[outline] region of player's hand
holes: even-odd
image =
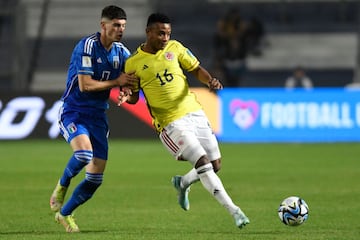
[[[117,79],[119,87],[120,86],[126,86],[132,88],[133,88],[137,87],[139,83],[139,79],[136,77],[134,72],[132,73],[128,73],[130,74],[125,73],[121,73],[121,74]]]
[[[212,78],[208,83],[208,86],[210,90],[216,90],[223,89],[223,86],[221,82],[216,78]]]
[[[131,89],[126,87],[122,87],[119,93],[117,106],[119,106],[123,103],[127,101],[128,99],[132,94],[132,93]]]

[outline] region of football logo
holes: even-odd
[[[254,101],[244,101],[240,99],[234,99],[230,104],[230,112],[233,118],[233,122],[240,128],[243,129],[247,129],[251,127],[255,122],[258,116],[259,112],[259,108],[258,104]]]
[[[88,56],[82,56],[82,67],[92,67],[92,65],[91,58]]]

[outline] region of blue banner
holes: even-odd
[[[306,90],[300,89],[292,90],[272,88],[260,89],[245,89],[235,88],[233,89],[224,89],[218,93],[221,100],[221,127],[218,137],[220,141],[227,142],[333,142],[360,141],[360,90],[353,89],[333,88]]]

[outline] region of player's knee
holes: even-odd
[[[77,160],[87,164],[92,160],[93,156],[93,151],[91,150],[79,150],[74,152],[74,155]]]
[[[221,160],[220,158],[211,162],[215,173],[218,173],[216,172],[220,171],[221,167]]]
[[[201,156],[197,161],[196,160],[195,167],[196,169],[200,168],[202,166],[210,164],[211,165],[209,160],[206,155]]]
[[[199,175],[205,174],[205,173],[209,171],[213,171],[213,168],[211,163],[209,163],[211,162],[207,163],[198,167],[196,167],[196,170]]]

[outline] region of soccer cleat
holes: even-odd
[[[53,212],[58,212],[62,206],[64,201],[65,196],[67,189],[67,187],[64,187],[60,185],[60,182],[58,182],[51,196],[50,201],[50,207]]]
[[[234,220],[235,218],[235,223],[238,228],[242,228],[246,225],[250,223],[250,221],[246,215],[242,212],[240,208],[233,214]]]
[[[178,202],[182,208],[186,211],[187,211],[190,209],[190,205],[188,197],[188,194],[190,190],[190,186],[189,186],[185,188],[181,188],[181,180],[182,176],[174,176],[172,179],[172,183],[173,185],[176,189],[178,193]]]
[[[56,212],[55,217],[55,221],[58,223],[63,225],[67,233],[68,232],[80,232],[80,230],[76,223],[75,224],[75,220],[73,216],[74,215],[63,216],[60,212]]]

